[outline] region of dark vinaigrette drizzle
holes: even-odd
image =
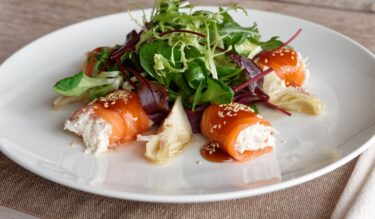
[[[225,152],[225,151],[221,149],[219,143],[215,142],[211,142],[205,145],[200,149],[200,153],[203,158],[211,162],[230,162],[234,160]]]

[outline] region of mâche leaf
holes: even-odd
[[[209,78],[207,81],[207,86],[206,90],[202,92],[200,99],[199,97],[199,104],[208,103],[223,104],[232,102],[233,96],[234,98],[234,93],[232,89],[230,87],[220,80],[213,79]]]
[[[93,88],[105,85],[111,85],[113,89],[106,89],[110,91],[118,88],[121,83],[122,79],[119,75],[119,73],[118,72],[116,77],[100,78],[92,78],[87,76],[82,72],[81,72],[71,76],[63,79],[57,82],[54,87],[54,91],[64,96],[79,96],[90,89]],[[105,95],[106,93],[102,94]]]
[[[158,81],[163,83],[163,78],[166,75],[161,75],[160,72],[166,72],[170,70],[173,64],[169,64],[169,60],[171,59],[172,55],[172,49],[173,51],[174,60],[180,60],[181,56],[179,50],[174,50],[167,42],[160,40],[156,40],[156,41],[144,44],[140,49],[139,54],[140,63],[142,67],[147,73]],[[155,66],[158,66],[159,68],[155,70]],[[155,63],[156,60],[162,63]]]
[[[188,83],[192,89],[196,89],[199,85],[201,82],[205,80],[207,76],[207,72],[203,64],[199,64],[199,61],[193,61],[189,63],[189,67],[187,71],[184,72],[185,77]]]
[[[279,37],[275,36],[274,38],[273,36],[270,40],[263,42],[261,42],[260,45],[261,46],[263,50],[272,50],[279,47],[279,46],[283,44],[283,42],[279,40]]]

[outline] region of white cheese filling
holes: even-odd
[[[272,135],[278,133],[278,131],[272,127],[263,125],[258,123],[256,124],[251,126],[241,131],[238,136],[234,146],[236,151],[241,154],[245,152],[246,151],[253,151],[266,148],[267,147],[275,147],[275,137]]]
[[[274,71],[264,77],[263,84],[263,86],[262,87],[264,92],[270,96],[271,101],[278,97],[279,95],[280,94],[287,88],[284,80],[280,79]]]
[[[310,64],[309,61],[309,57],[305,57],[304,59],[300,53],[298,53],[298,59],[302,60],[302,62],[298,62],[298,64],[302,64],[305,71],[304,70],[305,78],[303,82],[302,86],[306,84],[310,77],[310,72],[308,68]]]
[[[101,118],[97,116],[92,108],[87,108],[80,112],[77,117],[66,121],[64,129],[72,132],[78,135],[82,136],[84,144],[86,148],[85,152],[90,153],[99,154],[108,151],[109,141],[112,131],[112,126],[105,121]]]

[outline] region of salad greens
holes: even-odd
[[[113,90],[120,89],[123,82],[123,87],[137,92],[146,111],[152,117],[162,117],[168,112],[170,103],[180,96],[185,109],[193,115],[195,110],[211,103],[223,104],[235,101],[242,102],[250,105],[260,101],[265,102],[269,100],[260,89],[259,81],[265,75],[252,60],[258,54],[284,45],[276,36],[266,41],[262,41],[256,22],[250,26],[242,26],[233,19],[230,13],[234,11],[247,11],[235,5],[227,8],[221,8],[216,12],[201,10],[194,10],[192,5],[179,3],[179,0],[156,0],[149,20],[144,20],[141,31],[133,30],[127,35],[127,39],[124,45],[118,45],[112,48],[106,47],[98,48],[88,54],[85,71],[58,81],[54,87],[54,91],[65,96],[79,96],[87,92],[91,99],[105,95]]]
[[[96,96],[101,96],[105,95],[110,92],[118,89],[122,85],[123,79],[119,71],[115,71],[111,72],[104,72],[97,77],[89,77],[82,72],[80,72],[70,77],[65,78],[57,82],[54,87],[54,91],[62,95],[67,96],[79,96],[88,91],[90,91],[92,99],[98,97]]]

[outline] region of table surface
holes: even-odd
[[[334,171],[316,179],[298,186],[280,191],[260,196],[228,201],[198,204],[160,204],[136,202],[103,197],[82,192],[67,188],[51,182],[25,170],[14,163],[0,153],[0,206],[11,208],[43,218],[106,218],[119,217],[136,218],[140,217],[151,218],[182,218],[186,217],[207,218],[215,217],[222,218],[260,217],[265,218],[329,218],[342,192],[355,164],[355,160]],[[95,0],[78,0],[74,1],[56,0],[0,0],[0,64],[13,53],[28,43],[50,32],[70,24],[90,18],[142,7],[150,7],[154,4],[152,0],[140,0],[135,4],[130,0],[111,0],[107,1]],[[275,12],[295,16],[324,25],[348,36],[375,52],[375,0],[361,0],[357,1],[343,0],[321,1],[301,0],[258,1],[238,0],[236,2],[245,7]],[[210,0],[201,0],[200,5],[227,5],[235,1],[226,0],[218,1]]]

